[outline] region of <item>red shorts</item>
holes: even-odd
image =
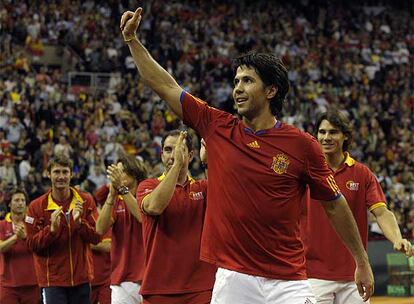
[[[14,304],[18,303],[25,304],[38,304],[40,299],[40,291],[38,285],[33,286],[11,287],[0,286],[0,304]]]
[[[108,284],[100,284],[102,285],[98,285],[92,286],[91,297],[91,303],[93,304],[97,304],[98,302],[101,304],[111,304],[111,292],[110,285]]]
[[[143,304],[210,304],[212,293],[211,289],[207,291],[204,291],[192,293],[178,294],[153,295],[144,295],[143,297],[144,301]]]

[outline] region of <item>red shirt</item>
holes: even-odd
[[[206,180],[196,181],[190,178],[183,186],[177,185],[173,196],[168,206],[160,216],[143,215],[143,231],[145,255],[145,272],[142,286],[140,291],[142,295],[167,294],[190,293],[211,290],[213,286],[216,269],[213,265],[200,261],[200,242],[206,205],[207,189],[207,184]],[[164,175],[157,179],[148,179],[139,184],[138,191],[138,199],[141,206],[143,198],[154,190],[159,185]]]
[[[37,285],[36,275],[34,266],[33,255],[31,251],[28,248],[25,240],[17,240],[17,242],[11,246],[9,250],[0,254],[0,286],[11,287],[16,287]],[[13,224],[11,220],[10,213],[5,216],[5,220],[0,221],[0,240],[4,241],[11,237],[14,234],[13,229]]]
[[[143,277],[144,258],[142,234],[142,229],[141,225],[138,221],[128,210],[121,196],[119,196],[113,207],[112,214],[112,218],[114,223],[112,227],[111,258],[111,266],[112,270],[111,277],[111,285],[118,285],[124,282],[141,282]],[[96,196],[98,199],[103,196],[102,193],[109,193],[109,188],[105,185],[98,190]]]
[[[210,107],[200,100],[183,91],[181,96],[184,120],[186,124],[198,131],[207,143],[209,159],[208,176],[209,181],[207,209],[201,247],[201,259],[227,269],[257,276],[287,280],[306,279],[304,249],[300,237],[300,213],[307,183],[311,188],[311,194],[315,199],[328,200],[336,199],[340,194],[317,141],[309,135],[292,126],[279,122],[272,128],[255,132],[245,126],[242,121],[227,113]]]
[[[354,281],[355,263],[351,254],[342,242],[330,224],[328,217],[327,217],[321,204],[315,200],[308,200],[307,209],[308,212],[307,221],[304,221],[305,227],[307,251],[307,269],[308,277],[328,280],[343,281]],[[333,174],[337,183],[348,203],[357,223],[363,243],[366,249],[368,238],[368,233],[367,210],[371,211],[380,206],[386,206],[383,192],[377,180],[370,170],[364,165],[356,161],[347,154],[344,164]]]
[[[105,284],[110,285],[111,269],[111,261],[110,252],[106,252],[94,250],[92,250],[93,257],[94,277],[92,282],[92,286],[95,286]],[[102,242],[106,242],[111,241],[111,230],[107,230],[109,231],[103,236]]]

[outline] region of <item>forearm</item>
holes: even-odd
[[[133,39],[127,43],[141,78],[143,82],[156,92],[159,96],[169,104],[174,112],[180,117],[182,117],[181,105],[179,101],[179,94],[181,94],[181,89],[173,77],[157,62],[153,58],[147,50],[138,39]]]
[[[112,225],[113,224],[112,217],[112,210],[114,203],[115,199],[112,195],[108,195],[107,199],[101,210],[97,220],[96,223],[96,232],[101,235],[104,235]]]
[[[139,210],[137,200],[131,192],[128,192],[128,194],[122,196],[128,210],[134,217],[136,219],[140,222],[141,222],[141,214]]]
[[[334,202],[324,202],[325,211],[333,227],[341,239],[353,256],[355,260],[357,265],[361,265],[368,262],[368,257],[361,240],[360,234],[356,223],[352,213],[344,197],[342,197]]]
[[[398,241],[402,239],[402,236],[394,214],[391,211],[387,210],[386,211],[381,214],[382,215],[376,216],[376,218],[377,222],[384,234],[387,239],[393,244]]]
[[[178,179],[181,167],[177,165],[173,165],[173,166],[161,182],[149,195],[144,198],[143,203],[143,210],[147,213],[151,215],[157,215],[162,214],[165,209],[168,205],[173,196]]]
[[[17,241],[18,240],[17,235],[12,235],[12,236],[5,240],[0,240],[0,253],[7,252]]]

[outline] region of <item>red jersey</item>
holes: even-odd
[[[9,250],[0,254],[0,286],[9,287],[16,287],[37,285],[36,277],[32,252],[28,248],[25,240],[17,240],[17,242],[11,246]],[[13,226],[10,213],[5,216],[5,220],[0,221],[0,240],[4,241],[14,235]]]
[[[95,229],[97,214],[96,206],[91,196],[85,193],[79,192],[75,189],[71,188],[72,199],[67,202],[55,202],[50,191],[41,196],[30,203],[25,220],[28,247],[34,252],[35,267],[39,285],[41,287],[60,286],[64,287],[69,286],[74,286],[93,281],[93,263],[91,250],[89,244],[96,244],[100,242],[101,238]],[[58,229],[54,234],[50,230],[50,222],[51,214],[59,207],[59,203],[63,208]],[[78,226],[74,223],[72,213],[76,200],[83,201],[83,212],[81,216],[81,224]]]
[[[300,237],[300,213],[307,183],[310,187],[312,198],[323,200],[333,200],[339,197],[340,193],[328,167],[318,142],[311,136],[292,126],[279,122],[272,128],[255,132],[245,126],[243,122],[230,114],[210,107],[204,102],[183,91],[181,97],[184,121],[188,125],[198,131],[207,143],[209,159],[208,181],[209,181],[207,209],[201,247],[201,259],[227,269],[252,275],[285,280],[297,280],[306,278],[304,250]]]
[[[213,265],[200,261],[200,244],[206,205],[207,189],[207,184],[205,180],[197,181],[190,179],[182,186],[177,184],[172,198],[168,206],[160,216],[143,215],[142,219],[145,256],[145,273],[140,292],[142,295],[191,293],[211,290],[214,284],[214,277],[217,269]],[[163,175],[157,179],[148,179],[140,183],[138,190],[138,199],[141,206],[143,198],[154,190],[165,176]]]
[[[112,219],[113,223],[112,230],[111,255],[111,266],[112,270],[111,275],[111,285],[118,285],[124,282],[140,282],[143,277],[144,258],[142,234],[142,229],[141,225],[138,221],[128,210],[121,196],[119,196],[113,207],[112,214]],[[109,193],[109,189],[106,185],[97,190],[96,197],[102,202],[102,198]]]
[[[304,222],[305,227],[307,251],[306,257],[307,261],[307,269],[308,277],[320,279],[340,281],[354,281],[355,263],[353,257],[334,230],[331,225],[322,205],[317,200],[308,200],[307,209],[308,214]],[[380,206],[386,206],[383,192],[377,180],[370,170],[364,165],[356,161],[346,153],[346,158],[344,163],[334,174],[335,178],[341,191],[345,197],[354,216],[360,232],[361,238],[365,248],[367,247],[368,235],[368,229],[367,210],[371,211]]]
[[[94,250],[92,250],[93,258],[94,278],[92,282],[92,286],[95,286],[105,284],[110,284],[111,270],[111,261],[110,252],[106,252]],[[111,230],[107,230],[109,231],[103,236],[102,242],[111,242]]]

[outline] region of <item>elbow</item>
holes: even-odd
[[[154,203],[152,203],[145,201],[143,205],[143,210],[144,210],[146,214],[150,215],[155,216],[161,215],[164,211],[165,208],[161,208],[158,204]]]

